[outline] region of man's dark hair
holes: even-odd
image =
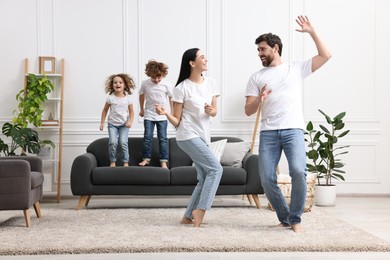
[[[283,46],[280,37],[274,34],[270,33],[266,33],[261,35],[256,39],[255,44],[259,44],[260,42],[264,41],[272,48],[274,48],[276,43],[279,47],[279,52],[278,50],[280,57],[282,54],[282,48]]]

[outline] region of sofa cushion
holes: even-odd
[[[182,166],[180,167],[176,167],[171,170],[171,185],[196,185],[198,181],[197,180],[196,168],[191,166]],[[221,180],[220,185],[242,185],[246,184],[246,172],[243,168],[227,167],[223,167],[223,174]]]
[[[42,185],[44,180],[44,177],[42,173],[40,172],[31,171],[30,173],[31,179],[31,189],[34,189]]]
[[[97,167],[93,169],[92,174],[92,183],[96,185],[170,185],[170,177],[169,170],[165,168],[147,166],[149,167],[130,166],[128,167]]]
[[[220,161],[223,166],[243,167],[242,166],[242,161],[244,157],[248,152],[250,149],[250,142],[236,142],[232,143],[226,143],[225,148]]]

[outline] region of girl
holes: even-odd
[[[222,174],[223,169],[219,161],[212,152],[209,147],[210,141],[210,117],[214,117],[217,112],[217,99],[219,92],[215,81],[209,78],[203,76],[202,72],[207,71],[207,60],[204,54],[197,47],[184,52],[182,59],[179,77],[176,86],[173,91],[173,114],[169,114],[162,106],[156,105],[156,110],[158,114],[165,115],[168,119],[177,129],[176,141],[179,147],[190,156],[196,168],[198,182],[193,192],[184,215],[180,223],[185,224],[192,224],[196,227],[200,227],[206,211],[210,209],[214,199]]]
[[[143,161],[138,164],[142,166],[148,165],[151,159],[154,127],[157,126],[157,133],[159,144],[159,155],[160,163],[163,168],[167,168],[168,156],[167,129],[167,121],[165,116],[156,114],[155,105],[158,104],[166,107],[168,98],[172,112],[172,104],[171,100],[172,94],[172,84],[164,79],[168,73],[168,67],[166,64],[152,60],[150,60],[146,65],[145,74],[151,78],[143,81],[139,93],[140,112],[139,115],[144,118]]]
[[[102,111],[101,118],[100,130],[103,131],[106,116],[109,109],[110,109],[110,113],[108,117],[109,148],[110,166],[115,168],[116,164],[116,154],[118,143],[123,155],[122,161],[124,166],[128,166],[129,159],[128,142],[128,133],[133,123],[134,115],[132,100],[130,96],[135,88],[135,84],[132,78],[126,74],[115,74],[108,77],[105,83],[105,90],[109,95],[106,100],[106,102]]]

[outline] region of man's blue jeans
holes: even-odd
[[[193,138],[185,141],[177,141],[178,146],[192,159],[196,168],[198,182],[193,192],[185,212],[184,217],[189,218],[193,218],[192,211],[198,209],[209,210],[211,207],[222,176],[223,169],[219,161],[212,152],[205,142],[200,138]]]
[[[153,134],[155,125],[157,126],[157,135],[159,143],[159,154],[160,162],[167,162],[168,160],[168,153],[167,130],[167,120],[159,121],[144,120],[144,128],[143,151],[143,160],[150,160],[152,155]]]
[[[128,136],[129,128],[124,125],[118,126],[113,125],[109,123],[108,122],[109,143],[109,154],[110,162],[116,162],[117,158],[116,159],[116,155],[118,144],[118,140],[119,142],[119,146],[122,152],[123,156],[122,161],[125,163],[129,162],[128,138]]]
[[[259,159],[259,171],[262,184],[267,197],[275,210],[279,220],[282,224],[289,225],[301,223],[301,216],[304,209],[306,197],[306,157],[304,137],[304,133],[302,129],[285,129],[281,130],[260,131]],[[277,184],[277,177],[276,170],[281,157],[282,149],[288,161],[289,173],[291,177],[292,186],[290,208],[287,204],[286,201]]]

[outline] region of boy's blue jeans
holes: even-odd
[[[183,141],[177,141],[178,146],[188,155],[190,156],[195,165],[197,173],[197,178],[198,182],[193,192],[185,212],[184,217],[189,218],[193,218],[192,211],[198,209],[209,210],[212,204],[222,176],[223,169],[219,161],[212,152],[206,143],[200,138],[195,138]]]
[[[125,125],[117,126],[108,123],[109,143],[109,154],[110,162],[115,162],[117,161],[116,154],[118,145],[118,143],[123,155],[122,161],[125,163],[129,162],[128,138],[128,134],[129,130]]]
[[[143,155],[143,160],[150,160],[152,155],[153,134],[155,125],[157,126],[157,135],[159,143],[159,154],[160,162],[167,162],[168,160],[168,153],[167,130],[167,120],[159,121],[144,120],[144,124]]]
[[[279,220],[282,224],[289,225],[301,223],[301,216],[304,209],[306,197],[306,155],[304,139],[304,133],[302,129],[281,129],[283,130],[260,131],[259,158],[259,171],[262,184],[267,197],[275,210]],[[277,184],[277,177],[276,170],[281,157],[282,149],[288,161],[289,173],[291,177],[292,186],[290,208],[288,205]]]

